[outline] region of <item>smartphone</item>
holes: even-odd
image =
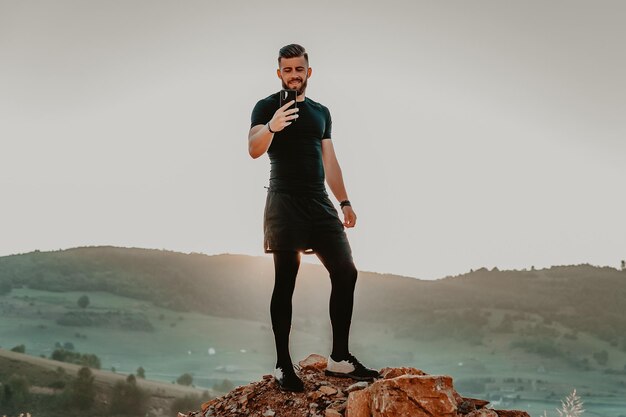
[[[288,102],[294,99],[294,103],[290,106],[289,105],[288,109],[297,108],[297,100],[296,102],[297,94],[297,90],[288,90],[284,89],[280,91],[280,103],[279,107],[281,107]],[[292,119],[291,122],[296,122],[297,118],[296,119]]]

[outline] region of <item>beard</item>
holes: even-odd
[[[305,91],[307,86],[308,80],[308,76],[302,83],[301,81],[300,88],[295,89],[287,85],[283,79],[281,79],[281,81],[283,89],[294,89],[297,91],[297,95],[299,96],[303,94]]]

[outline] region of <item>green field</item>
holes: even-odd
[[[63,326],[56,323],[55,319],[68,311],[79,310],[76,301],[83,293],[56,293],[26,289],[16,289],[8,296],[0,297],[0,306],[6,310],[9,304],[14,310],[12,314],[5,313],[0,324],[0,346],[6,349],[24,343],[28,354],[50,356],[57,343],[72,342],[75,350],[82,353],[94,353],[102,360],[102,369],[114,368],[121,373],[134,373],[139,366],[145,368],[147,378],[172,381],[186,371],[193,374],[198,386],[210,387],[214,382],[228,379],[235,383],[246,383],[268,372],[272,364],[273,342],[270,331],[261,323],[243,320],[211,317],[195,313],[179,313],[153,306],[149,303],[105,293],[86,293],[91,301],[87,311],[102,311],[119,310],[129,312],[140,312],[146,315],[155,328],[153,332],[133,331],[105,328]],[[213,348],[216,354],[208,355],[209,348]]]
[[[273,339],[268,315],[255,321],[210,316],[192,312],[182,313],[156,307],[149,302],[98,292],[54,292],[17,288],[8,295],[0,296],[0,308],[3,318],[0,322],[0,347],[7,349],[23,343],[28,354],[50,356],[56,344],[72,343],[76,352],[96,354],[102,360],[102,369],[115,368],[118,373],[134,373],[140,365],[145,369],[147,378],[171,382],[185,372],[193,374],[195,386],[208,388],[227,379],[237,385],[248,383],[272,371],[275,358]],[[474,346],[458,342],[415,337],[397,337],[384,325],[354,320],[351,331],[351,349],[370,365],[379,368],[387,366],[412,366],[433,374],[447,374],[453,376],[460,394],[490,399],[500,408],[524,409],[535,417],[547,410],[549,415],[555,415],[561,399],[575,388],[584,400],[587,415],[614,417],[626,414],[626,375],[606,375],[598,370],[580,372],[557,360],[550,360],[509,347],[507,336],[494,334],[481,345]],[[154,331],[133,331],[105,327],[61,326],[55,320],[70,311],[80,311],[76,301],[83,294],[89,295],[90,303],[86,310],[93,313],[120,312],[144,315],[154,327]],[[311,353],[328,354],[331,343],[330,323],[328,317],[311,317],[303,319],[296,315],[292,328],[291,349],[295,361]],[[570,348],[593,352],[609,344],[579,333],[578,339]],[[611,361],[626,363],[626,353],[618,354],[612,351]],[[502,313],[494,310],[490,320],[499,321]]]

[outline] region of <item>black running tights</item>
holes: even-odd
[[[332,327],[333,341],[332,354],[333,358],[343,358],[348,352],[348,338],[353,308],[354,292],[357,279],[357,270],[350,256],[339,256],[334,253],[325,253],[324,249],[317,249],[316,254],[328,271],[330,276],[332,286],[329,305],[330,318]],[[289,338],[292,316],[292,296],[295,288],[296,276],[299,268],[301,256],[300,252],[282,251],[273,252],[275,268],[275,282],[270,305],[271,320],[276,344],[277,356],[277,366],[291,366],[292,362],[289,351]]]

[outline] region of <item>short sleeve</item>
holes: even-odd
[[[330,111],[326,108],[325,108],[327,116],[326,118],[325,125],[325,130],[322,139],[329,139],[331,138],[332,124],[332,119],[330,113]]]
[[[251,118],[251,123],[250,128],[251,128],[257,125],[265,124],[270,121],[274,114],[276,110],[272,108],[271,102],[267,100],[259,100],[252,111]]]

